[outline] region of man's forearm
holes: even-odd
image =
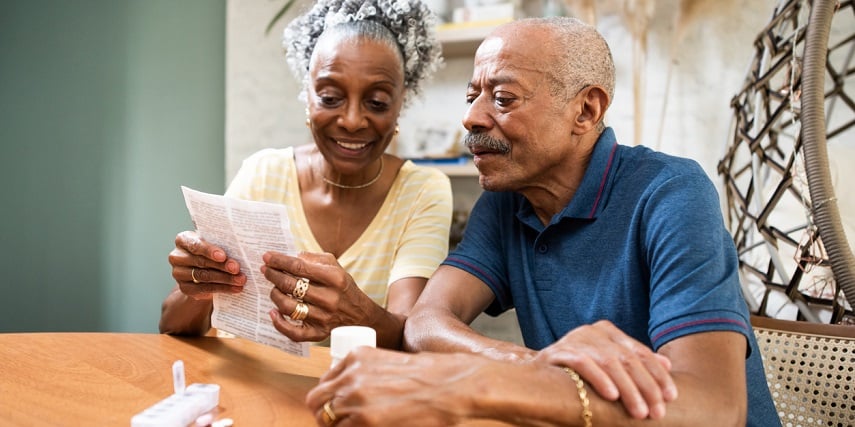
[[[507,422],[521,426],[584,426],[582,402],[574,380],[560,368],[539,363],[520,363],[500,367],[501,374],[482,376],[481,383],[475,385],[474,390],[479,393],[468,409],[468,418],[484,418]],[[620,401],[607,401],[596,394],[589,385],[585,385],[593,425],[660,426],[731,426],[744,425],[744,402],[726,402],[719,397],[710,396],[712,390],[707,390],[702,383],[689,376],[680,375],[677,379],[681,392],[679,400],[668,403],[665,417],[658,420],[630,418]]]
[[[496,360],[513,361],[522,361],[532,359],[536,353],[532,350],[509,342],[489,338],[477,332],[447,311],[435,309],[417,311],[408,318],[404,328],[404,350],[414,352],[422,351],[445,352],[462,352],[477,353]]]

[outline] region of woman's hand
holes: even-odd
[[[360,290],[352,278],[331,254],[301,253],[296,258],[276,252],[269,252],[263,255],[264,265],[260,268],[266,278],[275,285],[269,296],[278,309],[271,310],[270,315],[274,327],[294,341],[320,341],[328,337],[333,328],[344,325],[356,325],[373,326],[374,320],[383,315],[385,311]],[[285,319],[299,316],[295,312],[298,304],[304,304],[307,311],[301,325]],[[298,281],[302,278],[308,279],[308,286],[301,298],[294,296]]]
[[[540,351],[535,358],[535,362],[542,362],[573,369],[604,399],[612,401],[621,400],[628,413],[639,419],[645,418],[660,419],[665,415],[665,403],[677,398],[677,388],[670,373],[671,365],[670,360],[663,356],[655,353],[646,346],[630,337],[609,321],[603,320],[591,325],[587,325],[574,329],[556,342]]]
[[[169,253],[169,262],[172,266],[172,276],[176,281],[181,292],[185,295],[196,300],[211,300],[214,293],[240,293],[247,280],[246,276],[240,272],[240,264],[235,260],[227,257],[226,252],[221,248],[204,241],[195,231],[185,231],[178,234],[175,239],[175,248]]]

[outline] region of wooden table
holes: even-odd
[[[316,422],[304,403],[304,397],[330,365],[328,348],[313,347],[309,359],[293,356],[280,350],[238,338],[197,337],[183,338],[153,334],[71,333],[31,333],[27,334],[0,334],[0,424],[20,426],[129,426],[131,417],[173,393],[171,367],[174,361],[183,360],[186,372],[186,383],[213,383],[221,386],[217,418],[232,417],[236,427],[285,425],[292,426],[313,426]]]

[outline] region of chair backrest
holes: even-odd
[[[770,391],[783,426],[835,426],[848,427],[855,426],[855,326],[832,325],[775,319],[752,316],[751,321],[759,346]]]

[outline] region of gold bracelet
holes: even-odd
[[[564,366],[564,371],[568,374],[575,383],[582,406],[582,417],[585,427],[592,427],[592,413],[590,409],[590,402],[587,396],[587,393],[584,382],[578,374],[574,370]]]

